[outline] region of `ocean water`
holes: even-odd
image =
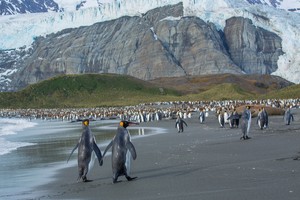
[[[0,199],[25,199],[30,197],[35,187],[49,182],[57,170],[66,167],[66,161],[71,151],[74,147],[81,135],[81,123],[77,122],[73,123],[64,121],[49,121],[35,120],[31,121],[26,119],[0,119],[0,195]],[[92,121],[90,124],[91,129],[96,138],[97,143],[102,151],[115,134],[119,120],[104,120],[102,121]],[[140,126],[136,126],[129,129],[132,137],[142,137],[165,132],[161,129],[153,128],[144,128]],[[68,165],[76,164],[74,154]]]
[[[4,137],[10,135],[14,135],[18,133],[19,132],[21,132],[26,129],[29,128],[36,126],[36,123],[28,121],[29,120],[23,119],[1,119],[0,117],[0,156],[6,154],[23,146],[33,145],[32,143],[20,142],[12,142],[5,139]]]

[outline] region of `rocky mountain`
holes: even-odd
[[[170,77],[189,76],[205,74],[221,74],[226,73],[237,74],[248,73],[269,74],[277,69],[277,59],[283,53],[281,49],[281,38],[275,34],[259,27],[255,27],[249,19],[238,17],[231,18],[226,21],[224,32],[219,31],[214,24],[205,22],[197,17],[183,17],[183,3],[157,8],[146,13],[139,17],[124,17],[114,20],[97,23],[91,26],[65,30],[45,37],[37,38],[32,47],[30,55],[19,62],[20,69],[16,74],[13,84],[18,88],[61,74],[102,73],[126,74],[144,80],[150,80],[161,77]]]
[[[145,80],[151,80],[161,77],[172,77],[227,73],[240,74],[246,73],[275,74],[296,83],[300,81],[298,68],[300,60],[297,56],[300,48],[300,43],[297,38],[299,30],[299,14],[276,10],[267,4],[268,0],[262,1],[221,0],[212,4],[210,0],[162,0],[152,1],[148,0],[130,1],[107,1],[94,0],[76,1],[76,9],[71,1],[57,0],[59,7],[58,14],[42,15],[29,15],[23,19],[19,16],[10,17],[4,16],[0,19],[0,29],[5,30],[0,40],[0,91],[7,91],[17,90],[27,85],[61,74],[84,73],[113,73],[130,75]],[[282,6],[284,1],[280,1],[277,7]],[[65,12],[70,8],[75,11]]]
[[[234,17],[226,20],[226,25],[224,29],[224,32],[229,53],[233,62],[241,68],[241,70],[247,74],[270,74],[278,69],[277,63],[279,56],[283,54],[282,47],[282,39],[276,34],[259,27],[254,26],[251,20],[240,17]]]

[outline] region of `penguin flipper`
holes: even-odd
[[[126,145],[127,148],[130,152],[132,156],[133,160],[135,160],[137,156],[136,151],[134,145],[130,142],[129,141]]]
[[[79,142],[78,142],[71,152],[67,160],[67,164],[74,151],[78,148],[79,144]],[[79,139],[79,141],[80,141],[80,140]]]
[[[188,126],[186,122],[184,120],[183,123],[187,126]]]
[[[95,139],[93,142],[93,149],[98,159],[100,167],[101,166],[103,165],[103,160],[102,156],[101,151],[95,142]]]
[[[113,139],[108,145],[104,151],[102,158],[103,158],[108,150],[112,147],[113,141]]]

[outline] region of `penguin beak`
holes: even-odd
[[[134,125],[139,125],[139,123],[135,122],[129,122],[129,126]]]

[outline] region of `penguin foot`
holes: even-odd
[[[131,181],[137,178],[138,177],[134,177],[126,176],[126,179],[129,181]]]
[[[247,140],[252,138],[248,136],[247,136],[243,136],[239,139],[242,140]]]
[[[123,182],[121,180],[117,181],[119,180],[113,180],[113,184],[120,182]]]
[[[300,160],[300,157],[298,156],[294,158],[292,159],[294,160]]]
[[[94,180],[90,180],[85,177],[80,177],[77,179],[77,183],[80,182],[91,182]]]
[[[83,182],[92,182],[94,180],[90,180],[87,179],[83,180]]]

